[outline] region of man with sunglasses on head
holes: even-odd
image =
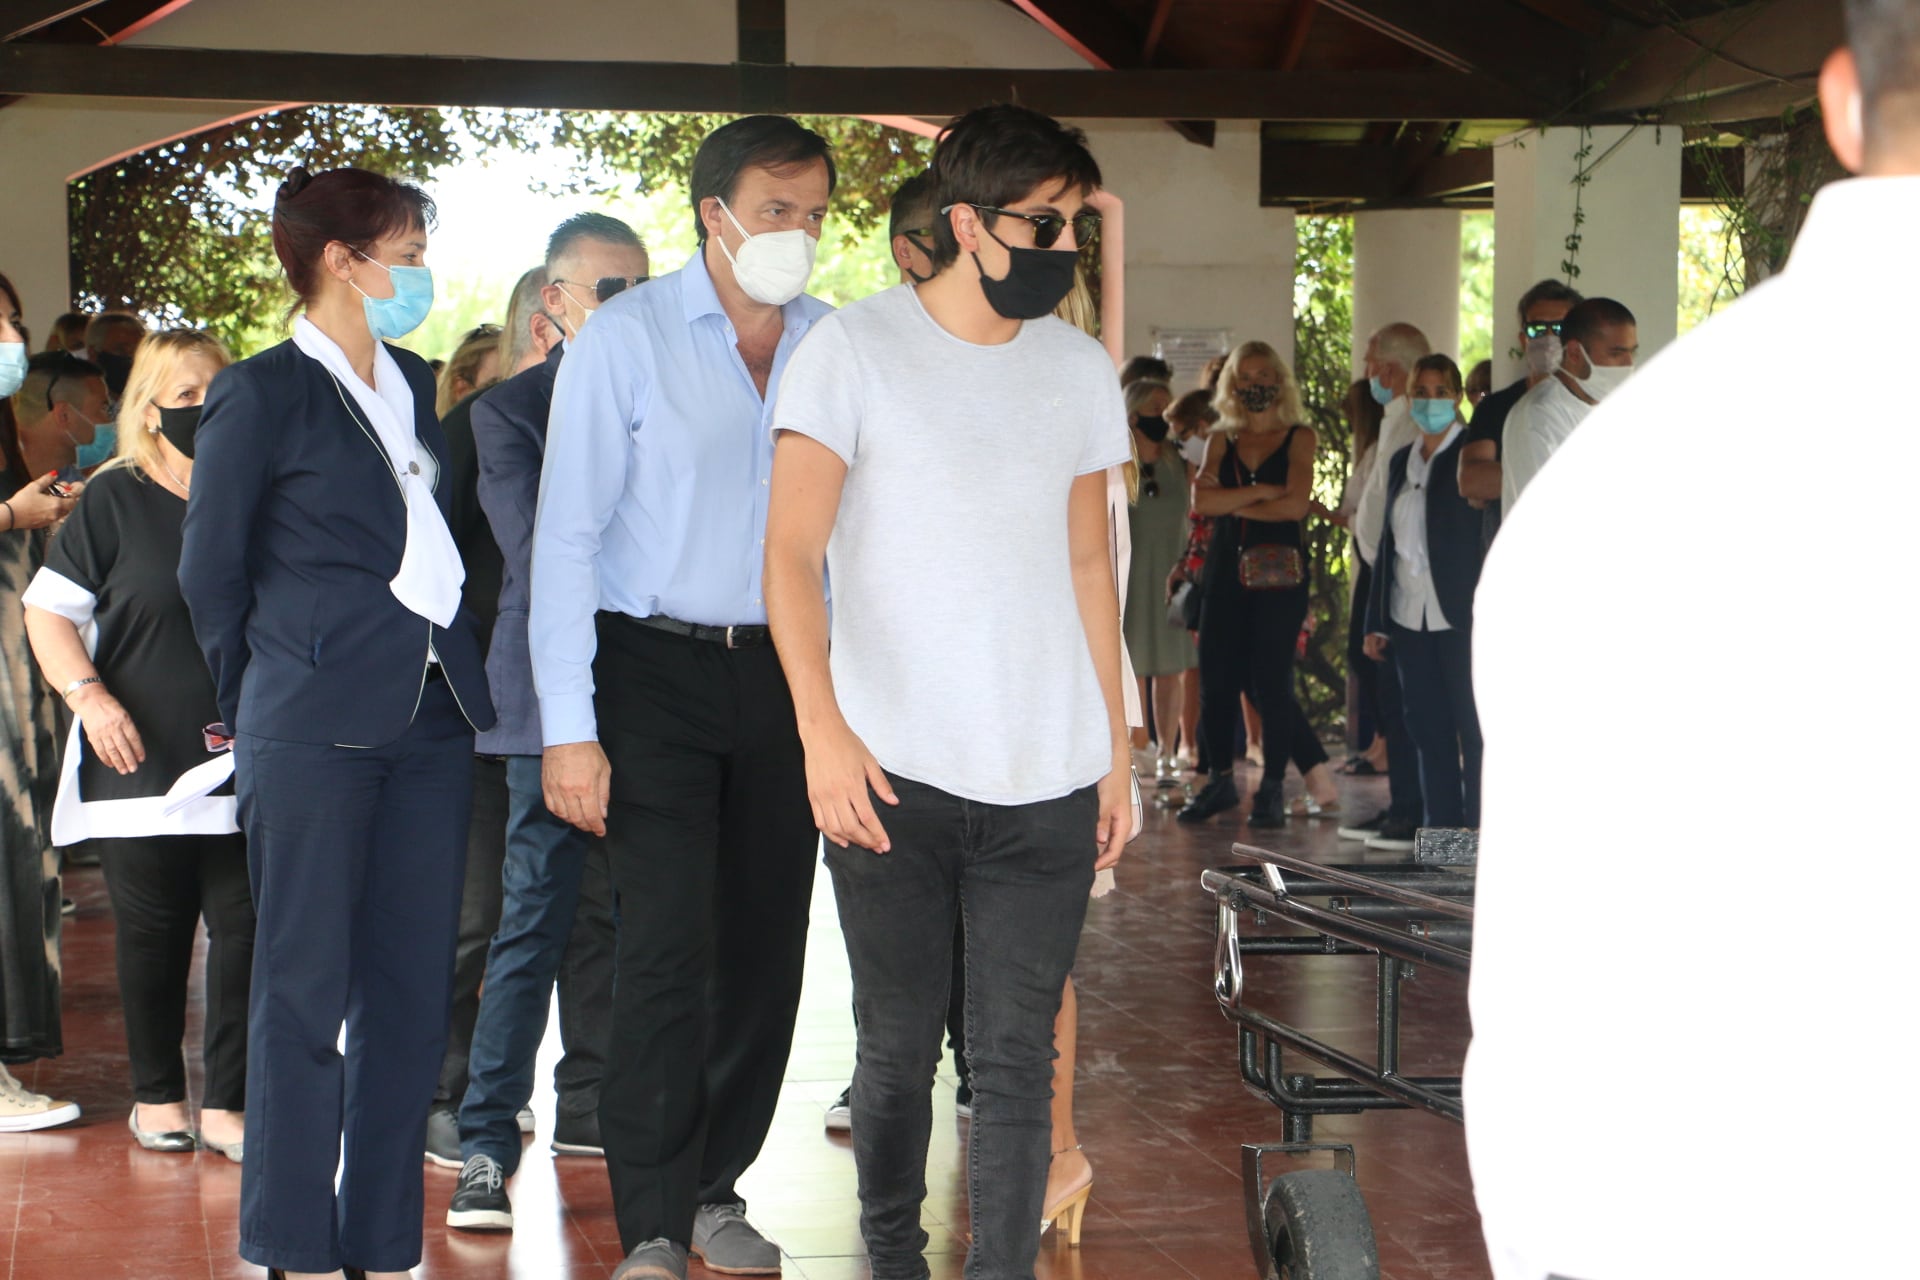
[[[1499,528],[1502,480],[1501,463],[1502,430],[1510,411],[1529,390],[1557,370],[1562,356],[1561,323],[1569,311],[1584,299],[1580,293],[1556,279],[1542,280],[1524,293],[1518,303],[1520,351],[1524,353],[1527,374],[1507,387],[1486,396],[1474,410],[1461,451],[1458,482],[1461,495],[1484,510],[1483,540],[1489,543]]]
[[[1050,1161],[1053,1024],[1075,953],[1095,868],[1117,862],[1130,828],[1130,750],[1122,711],[1119,606],[1109,551],[1106,470],[1131,458],[1114,366],[1098,343],[1050,314],[1074,284],[1078,253],[1098,224],[1087,202],[1102,180],[1081,132],[1019,106],[991,106],[959,118],[940,140],[931,167],[936,216],[932,279],[864,299],[820,322],[792,363],[772,423],[777,439],[767,558],[768,614],[799,713],[811,803],[827,849],[860,1019],[851,1125],[866,1242],[874,1280],[917,1280],[928,1275],[922,1217],[931,1116],[929,1092],[947,1006],[955,912],[964,919],[969,1053],[974,1091],[968,1174],[973,1244],[966,1271],[973,1280],[1031,1277]],[[822,595],[824,562],[834,587],[831,627]],[[981,467],[981,457],[1020,457],[1020,467]]]
[[[1598,404],[1631,375],[1638,348],[1637,323],[1631,311],[1615,300],[1591,297],[1572,308],[1561,323],[1560,342],[1563,352],[1555,370],[1522,396],[1503,424],[1501,453],[1503,458],[1502,517],[1510,517],[1520,494]]]
[[[569,346],[602,302],[645,280],[650,267],[643,242],[625,222],[587,212],[563,221],[549,239],[539,299],[551,345],[524,368],[474,401],[470,416],[478,466],[478,499],[503,559],[498,615],[489,645],[486,670],[500,720],[476,741],[477,753],[505,758],[505,860],[498,888],[501,900],[468,1055],[464,1098],[454,1098],[455,1116],[430,1118],[428,1159],[463,1170],[446,1215],[450,1227],[478,1230],[510,1230],[514,1219],[503,1181],[515,1172],[521,1152],[520,1114],[532,1095],[536,1059],[557,979],[563,1056],[555,1071],[557,1104],[550,1149],[559,1156],[602,1156],[599,1115],[607,1030],[612,1016],[613,914],[606,848],[546,808],[542,785],[542,741],[527,632],[532,534],[555,385]]]
[[[768,635],[762,583],[765,519],[772,467],[771,412],[789,357],[831,307],[804,294],[836,176],[826,140],[783,116],[750,116],[722,126],[701,143],[688,181],[700,247],[684,269],[612,296],[573,338],[557,379],[533,535],[530,647],[544,741],[543,788],[551,811],[604,841],[620,911],[614,1006],[599,1116],[624,1258],[614,1280],[684,1280],[690,1252],[722,1274],[778,1274],[781,1252],[748,1223],[735,1183],[758,1155],[774,1115],[798,1006],[817,842],[792,699]]]

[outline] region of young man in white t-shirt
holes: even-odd
[[[1503,427],[1502,518],[1511,513],[1521,493],[1597,405],[1632,374],[1638,348],[1637,323],[1631,310],[1609,298],[1586,298],[1566,314],[1561,329],[1564,352],[1559,369],[1529,390],[1514,406]]]
[[[853,974],[860,1029],[852,1130],[873,1280],[919,1280],[928,1274],[920,1213],[955,912],[967,935],[968,1038],[973,1078],[970,1280],[1031,1276],[1049,1164],[1052,1031],[1096,868],[1117,862],[1130,826],[1129,748],[1122,710],[1119,607],[1110,559],[1105,470],[1131,457],[1114,367],[1099,344],[1049,314],[1071,287],[1100,174],[1080,132],[1022,107],[994,106],[968,113],[942,139],[930,169],[937,211],[932,279],[864,299],[819,322],[788,365],[777,408],[765,586],[770,625],[794,694],[815,817],[824,835]],[[831,636],[822,591],[824,561],[833,589]],[[1019,458],[1017,467],[981,466],[987,457]]]

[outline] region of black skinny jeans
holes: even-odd
[[[967,1173],[973,1242],[965,1264],[965,1280],[1032,1280],[1050,1158],[1054,1023],[1079,942],[1097,857],[1098,798],[1092,786],[1055,800],[1016,806],[990,806],[895,776],[898,804],[881,815],[892,845],[886,855],[828,844],[826,853],[852,973],[858,1020],[858,1061],[850,1098],[862,1228],[874,1280],[921,1280],[929,1274],[922,1217],[931,1121],[930,1092],[948,1003],[953,923],[958,911],[966,937],[967,1051],[974,1093]]]
[[[1247,591],[1234,579],[1212,584],[1203,604],[1199,634],[1199,664],[1202,692],[1202,723],[1212,770],[1226,771],[1234,759],[1234,731],[1239,718],[1238,700],[1242,692],[1250,693],[1262,719],[1267,772],[1263,783],[1279,784],[1290,758],[1303,776],[1328,758],[1293,693],[1293,666],[1298,637],[1310,603],[1306,586],[1287,590]]]
[[[232,834],[103,839],[89,842],[98,853],[115,916],[117,973],[123,1007],[135,1101],[148,1105],[183,1102],[187,1100],[187,1073],[182,1051],[188,1001],[188,984],[198,922],[205,915],[209,938],[205,980],[204,1107],[236,1111],[245,1110],[248,1011],[255,927],[244,836]]]

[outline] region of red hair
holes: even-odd
[[[363,253],[380,240],[415,229],[430,229],[437,214],[433,200],[417,186],[351,166],[313,175],[303,168],[295,168],[283,183],[276,197],[272,220],[272,243],[290,284],[302,304],[311,303],[316,291],[325,246],[337,241]]]

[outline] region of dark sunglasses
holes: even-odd
[[[1528,322],[1524,324],[1523,328],[1526,338],[1535,339],[1551,335],[1558,336],[1562,333],[1562,322]]]
[[[1055,245],[1071,220],[1076,247],[1084,248],[1097,233],[1101,225],[1101,214],[1092,210],[1083,210],[1070,220],[1059,214],[1033,214],[974,203],[971,207],[981,213],[1015,217],[1029,222],[1034,228],[1034,248],[1049,249]],[[949,205],[940,211],[946,215],[955,206]]]
[[[597,300],[603,303],[630,288],[647,282],[651,276],[641,275],[633,277],[621,277],[617,276],[603,277],[594,282],[592,286]],[[584,283],[557,278],[553,283],[557,285],[570,284],[582,288],[587,287]]]
[[[1154,464],[1140,463],[1141,491],[1143,496],[1149,499],[1158,498],[1160,490],[1155,473]]]

